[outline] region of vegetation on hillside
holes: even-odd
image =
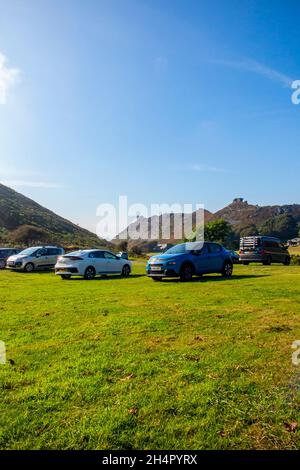
[[[0,184],[0,243],[3,245],[29,245],[33,243],[54,243],[65,247],[72,245],[86,247],[96,247],[110,244],[104,240],[99,238],[94,234],[61,217],[12,189]]]

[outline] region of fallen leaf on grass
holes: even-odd
[[[121,381],[125,381],[129,380],[134,377],[134,374],[132,373],[130,374],[125,377],[120,379]]]
[[[196,335],[194,339],[197,341],[202,341],[205,339],[199,335],[197,335],[197,337]]]
[[[287,431],[290,432],[295,432],[296,428],[297,428],[298,424],[297,422],[285,422],[284,425]]]

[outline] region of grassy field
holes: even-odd
[[[300,246],[296,246],[298,247],[289,247],[289,250],[290,254],[295,255],[300,255]]]
[[[208,276],[186,284],[175,281],[156,283],[144,276],[144,263],[136,261],[133,275],[130,279],[106,278],[90,281],[79,280],[63,281],[50,273],[26,274],[0,271],[0,339],[6,342],[8,363],[0,366],[0,449],[229,449],[235,448],[278,449],[300,447],[300,367],[291,364],[292,342],[300,337],[300,266],[237,266],[232,280],[222,280],[220,276]]]

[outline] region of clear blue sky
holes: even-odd
[[[300,107],[291,103],[290,81],[300,78],[300,7],[298,1],[254,0],[150,0],[2,0],[0,4],[0,85],[3,89],[0,107],[0,180],[62,215],[93,230],[96,221],[95,212],[97,205],[103,202],[115,203],[119,194],[127,194],[131,203],[204,203],[207,209],[215,211],[239,195],[256,204],[299,203],[299,141]]]

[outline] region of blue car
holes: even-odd
[[[149,260],[146,267],[147,275],[155,281],[160,281],[164,278],[179,277],[181,281],[190,281],[194,275],[199,276],[210,273],[219,273],[226,277],[231,277],[233,270],[233,262],[228,251],[224,247],[217,243],[207,242],[203,243],[197,242],[189,242],[173,246],[164,253],[152,256]]]

